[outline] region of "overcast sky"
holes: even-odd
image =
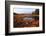
[[[31,8],[15,8],[14,11],[14,13],[21,14],[26,14],[31,13],[37,9]]]

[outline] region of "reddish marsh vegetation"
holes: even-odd
[[[39,11],[37,9],[34,14],[34,12],[31,14],[15,14],[14,12],[14,27],[38,27],[39,25]]]

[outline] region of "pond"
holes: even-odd
[[[32,20],[32,18],[23,18],[23,20]]]

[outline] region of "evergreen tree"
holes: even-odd
[[[37,14],[39,14],[39,9],[36,9],[35,12]]]

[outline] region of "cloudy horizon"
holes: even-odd
[[[35,11],[37,9],[33,8],[17,8],[13,9],[14,11],[12,12],[19,14],[28,14],[29,12],[29,14]]]

